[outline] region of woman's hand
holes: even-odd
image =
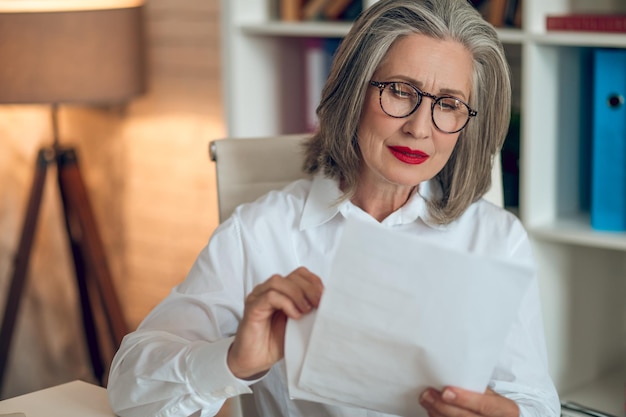
[[[246,298],[243,317],[234,340],[228,353],[227,362],[229,367],[235,376],[242,379],[253,379],[270,369],[272,365],[284,357],[284,341],[287,318],[296,319],[318,307],[323,290],[323,285],[320,278],[302,266],[286,276],[275,275],[256,287]]]
[[[447,387],[441,392],[431,388],[424,391],[420,397],[420,403],[427,410],[429,417],[519,417],[519,408],[515,402],[505,397],[499,395],[490,389],[487,389],[484,394],[474,392],[453,387]]]

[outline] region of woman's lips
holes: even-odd
[[[401,146],[389,146],[388,148],[395,157],[399,160],[405,163],[410,164],[420,164],[426,161],[429,157],[429,155],[423,152],[418,150],[414,150],[410,148]]]

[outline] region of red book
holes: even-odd
[[[548,31],[571,31],[594,32],[603,32],[626,33],[626,15],[604,14],[570,14],[568,15],[550,15],[546,17],[546,27]]]

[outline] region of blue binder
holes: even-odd
[[[626,231],[626,64],[626,50],[598,49],[593,52],[593,110],[592,133],[591,204],[591,225],[593,229],[609,231]]]

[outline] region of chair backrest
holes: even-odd
[[[279,189],[290,182],[306,176],[301,170],[303,161],[302,150],[302,142],[310,134],[301,134],[259,138],[229,138],[212,141],[210,145],[211,160],[215,161],[217,185],[219,216],[220,222],[225,220],[237,206],[245,202],[253,201],[270,190]],[[503,196],[502,179],[500,159],[494,161],[494,167],[492,171],[492,187],[484,197],[498,206],[503,206]]]
[[[305,177],[301,169],[303,160],[301,149],[302,141],[310,135],[287,135],[263,138],[231,138],[216,140],[210,143],[210,158],[215,161],[218,199],[219,218],[220,222],[224,221],[237,206],[245,202],[251,202],[271,190],[279,189],[293,181]]]

